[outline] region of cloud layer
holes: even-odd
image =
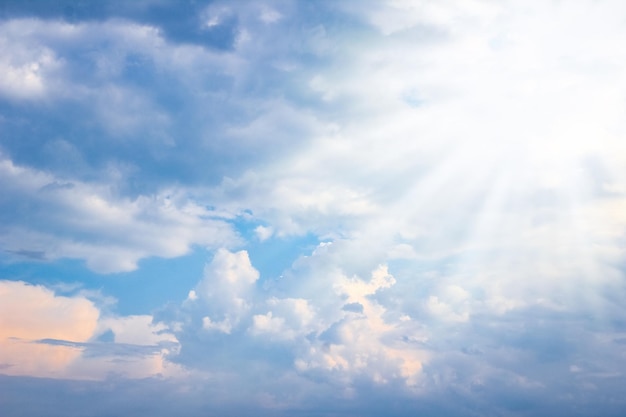
[[[620,391],[625,381],[624,243],[626,191],[624,27],[621,2],[579,0],[563,3],[513,1],[392,1],[368,2],[198,2],[183,6],[170,2],[35,5],[7,2],[0,14],[0,255],[0,384],[13,394],[0,397],[10,415],[37,415],[51,399],[51,378],[59,381],[58,395],[68,403],[57,415],[72,416],[73,405],[98,404],[87,415],[133,414],[308,415],[500,415],[505,416],[622,415],[626,407]],[[150,271],[150,284],[176,281],[187,296],[136,314],[123,314],[106,298],[113,290],[128,303],[149,298],[149,292],[123,285],[150,269],[146,266],[157,258],[189,262],[174,272]],[[41,398],[41,404],[24,405],[27,394]],[[77,391],[75,380],[90,382]],[[77,261],[79,273],[66,266]]]

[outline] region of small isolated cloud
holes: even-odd
[[[268,239],[272,236],[274,232],[272,227],[268,227],[260,225],[255,228],[255,232],[257,236],[260,241],[264,241]]]

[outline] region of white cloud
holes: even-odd
[[[296,338],[303,338],[309,333],[321,330],[319,321],[317,319],[314,307],[306,299],[286,298],[278,298],[274,297],[267,300],[264,307],[270,310],[263,314],[257,314],[252,317],[252,325],[249,330],[253,335],[262,337],[267,336],[273,341],[295,341]]]
[[[108,317],[100,320],[98,333],[103,333],[108,330],[112,331],[114,336],[114,342],[119,343],[139,345],[157,345],[162,342],[177,342],[175,337],[170,333],[168,333],[165,325],[161,323],[153,323],[153,317],[149,315],[131,315],[133,316],[113,317]]]
[[[196,321],[201,318],[202,328],[222,337],[241,348],[258,345],[267,348],[288,348],[295,356],[290,368],[304,375],[321,377],[329,381],[338,377],[348,387],[361,378],[384,384],[401,382],[405,387],[414,387],[421,378],[422,363],[430,356],[425,349],[417,349],[405,340],[410,334],[412,339],[424,338],[422,326],[406,315],[397,315],[376,299],[382,292],[392,289],[396,281],[385,265],[375,266],[368,280],[346,275],[340,271],[328,272],[325,267],[335,262],[334,256],[341,258],[341,245],[323,244],[301,265],[289,273],[284,282],[278,282],[265,289],[255,284],[259,274],[251,264],[245,251],[234,253],[224,250],[217,251],[214,258],[205,269],[205,275],[193,291],[198,295],[191,304],[189,297],[181,308],[190,316],[178,331],[182,334],[197,333]],[[459,291],[449,290],[452,300]],[[235,331],[243,325],[247,326],[245,332]],[[181,363],[187,363],[183,353]],[[297,296],[302,293],[306,298]]]
[[[276,236],[313,232],[324,238],[354,240],[354,247],[374,246],[394,260],[421,262],[450,262],[448,284],[466,289],[472,296],[462,302],[434,293],[421,299],[435,310],[450,309],[458,320],[470,319],[473,310],[492,307],[500,312],[534,303],[540,294],[560,294],[574,280],[594,292],[593,285],[608,285],[619,272],[611,266],[624,257],[618,237],[610,238],[606,231],[624,228],[617,209],[622,195],[602,196],[597,192],[608,181],[595,178],[602,169],[614,184],[624,182],[623,103],[619,97],[625,84],[620,45],[625,35],[615,11],[624,7],[615,2],[538,5],[521,2],[450,2],[432,5],[390,1],[352,12],[361,14],[386,36],[372,35],[367,44],[349,43],[330,65],[308,77],[323,96],[332,87],[332,100],[344,103],[324,120],[329,126],[297,153],[286,157],[282,163],[224,181],[216,198],[249,210],[275,229]],[[358,255],[350,252],[345,260],[332,260],[339,269]],[[417,104],[405,102],[408,93],[420,98]],[[268,124],[263,129],[280,129],[280,124]],[[588,160],[596,160],[601,169],[590,167]]]
[[[4,226],[4,233],[0,240],[0,244],[5,250],[17,253],[41,253],[45,259],[72,258],[85,259],[89,267],[102,273],[134,270],[138,260],[150,256],[176,257],[187,253],[192,245],[214,246],[237,241],[233,231],[219,216],[187,199],[166,191],[159,195],[151,196],[140,196],[134,199],[116,197],[109,187],[60,178],[29,168],[17,166],[11,161],[5,158],[0,161],[1,182],[0,186],[5,196],[27,203],[30,208],[15,214],[7,205],[12,200],[5,200],[4,213],[13,213],[9,223]]]
[[[195,91],[197,83],[203,83],[197,69],[211,67],[213,75],[235,73],[241,64],[234,55],[216,54],[198,46],[169,43],[157,27],[124,20],[72,23],[50,20],[26,19],[7,19],[0,24],[0,45],[6,45],[0,57],[0,68],[6,76],[0,81],[0,94],[12,99],[31,99],[56,104],[62,108],[76,105],[90,117],[90,123],[97,122],[97,127],[113,138],[137,141],[152,141],[172,146],[176,138],[169,134],[172,121],[167,109],[153,97],[154,92],[123,80],[129,70],[150,70],[152,65],[167,73],[183,86]]]
[[[8,42],[4,39],[0,39],[0,46],[6,53],[0,56],[0,71],[4,75],[0,81],[0,94],[13,99],[35,99],[44,97],[49,87],[47,77],[48,73],[52,73],[62,65],[55,57],[52,51],[44,49],[39,51],[29,51],[31,56],[27,57],[18,57],[20,51],[16,51],[14,46],[8,46]],[[24,62],[14,62],[19,60]]]
[[[270,24],[276,23],[277,22],[283,18],[282,14],[275,10],[267,7],[263,7],[259,18],[265,23]]]
[[[205,330],[216,330],[226,334],[230,334],[232,330],[233,324],[231,323],[229,318],[226,318],[221,321],[216,322],[212,321],[209,316],[205,316],[202,320],[202,325]]]
[[[446,0],[438,2],[417,2],[409,0],[387,0],[368,2],[366,7],[356,7],[350,4],[345,7],[353,13],[362,16],[385,36],[412,29],[430,29],[430,25],[440,30],[453,31],[467,21],[474,22],[485,16],[491,18],[496,17],[499,11],[498,4],[492,2],[477,0],[462,1],[456,0]]]
[[[364,281],[356,277],[350,278],[344,277],[334,286],[336,295],[344,299],[345,304],[358,304],[363,308],[358,312],[344,309],[334,312],[335,321],[327,327],[319,330],[319,338],[299,355],[295,362],[296,368],[303,372],[309,372],[321,369],[341,376],[348,385],[357,378],[364,375],[376,383],[385,384],[394,380],[402,380],[408,386],[416,385],[420,377],[423,362],[429,356],[426,352],[405,344],[398,336],[416,326],[406,316],[392,323],[386,321],[387,308],[370,298],[379,291],[392,287],[395,283],[394,277],[389,274],[386,266],[380,266],[371,272],[371,280]]]
[[[280,317],[274,317],[271,311],[263,315],[261,314],[253,316],[253,323],[252,332],[258,334],[267,333],[271,333],[276,334],[283,337],[289,338],[293,337],[285,330],[285,320]]]
[[[205,27],[209,29],[213,28],[222,24],[224,20],[234,15],[233,10],[229,7],[225,5],[221,4],[213,4],[205,9],[203,13],[203,17],[205,21]]]
[[[194,291],[197,296],[193,305],[203,314],[210,313],[202,318],[203,327],[208,330],[214,329],[226,333],[230,333],[234,327],[238,325],[241,318],[248,314],[252,304],[255,288],[255,284],[259,277],[259,272],[251,265],[248,253],[244,250],[234,253],[222,248],[217,250],[212,260],[205,268],[203,277],[196,287]]]
[[[267,227],[260,225],[255,228],[255,232],[257,236],[260,241],[264,241],[268,239],[272,236],[274,231],[272,227]]]

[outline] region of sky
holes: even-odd
[[[387,417],[430,416],[624,416],[626,409],[626,4],[620,0],[343,0],[339,1],[79,0],[0,0],[0,414],[5,417],[216,416]]]

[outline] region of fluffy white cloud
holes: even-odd
[[[375,382],[383,384],[395,379],[403,380],[409,386],[415,385],[419,379],[422,363],[428,357],[427,353],[405,343],[399,337],[413,327],[408,317],[403,316],[391,323],[386,320],[387,308],[370,298],[380,290],[389,288],[395,284],[395,278],[388,273],[386,266],[380,266],[372,272],[369,282],[356,277],[343,277],[334,285],[336,295],[343,299],[346,304],[341,310],[335,312],[335,321],[318,334],[318,339],[308,347],[304,354],[296,358],[295,365],[302,373],[321,369],[342,375],[348,387],[353,379],[365,375]]]
[[[187,304],[208,315],[203,317],[203,327],[208,330],[216,330],[226,333],[230,333],[234,326],[237,326],[240,320],[250,310],[255,290],[255,284],[259,277],[259,272],[252,266],[247,251],[241,251],[234,253],[222,248],[217,250],[211,262],[205,267],[204,276],[193,291],[194,297],[189,297]]]
[[[249,330],[254,335],[263,337],[268,335],[271,340],[282,340],[293,341],[297,338],[301,338],[313,332],[319,331],[321,323],[317,319],[315,309],[306,299],[286,298],[280,298],[272,297],[266,301],[266,305],[261,307],[260,310],[269,309],[265,314],[257,314],[252,317],[252,325]]]
[[[264,227],[266,226],[259,225],[256,229],[255,227],[255,232],[259,240],[264,241],[268,239],[272,236],[274,230],[270,227]]]
[[[172,334],[167,332],[167,328],[161,323],[154,324],[152,316],[148,315],[133,315],[135,316],[113,317],[103,318],[99,323],[99,328],[98,333],[103,333],[109,330],[114,334],[114,343],[119,343],[141,345],[157,345],[162,342],[176,342],[175,338]]]
[[[423,361],[428,357],[428,353],[406,341],[408,335],[414,340],[424,336],[420,325],[405,315],[399,316],[374,298],[393,287],[396,282],[385,265],[375,266],[368,281],[339,271],[329,274],[325,269],[338,254],[330,244],[324,244],[287,277],[266,288],[255,285],[258,276],[245,251],[234,253],[220,249],[205,269],[205,275],[182,306],[183,310],[192,317],[176,330],[181,338],[188,339],[187,335],[196,333],[197,319],[201,318],[201,328],[222,333],[222,340],[243,349],[257,344],[267,349],[288,349],[294,357],[284,372],[296,371],[305,376],[315,376],[328,381],[338,377],[348,390],[357,379],[363,378],[382,384],[401,381],[404,386],[414,387],[420,378]],[[316,284],[317,290],[305,287],[311,284]],[[245,325],[246,332],[237,331]],[[183,353],[180,361],[187,363]]]

